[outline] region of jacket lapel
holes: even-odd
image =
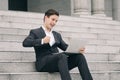
[[[60,42],[58,38],[58,36],[54,31],[52,32],[55,40],[55,44],[59,44]]]
[[[42,38],[46,36],[46,35],[42,27],[40,27],[39,34]]]

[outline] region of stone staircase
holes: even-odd
[[[78,38],[88,40],[88,43],[86,47],[86,53],[85,55],[94,80],[119,80],[120,76],[120,22],[116,21],[114,21],[110,18],[106,17],[86,16],[80,17],[80,18],[61,15],[55,29],[63,35],[63,39],[67,42],[69,43],[69,39],[74,38]],[[22,42],[24,39],[28,34],[30,29],[41,27],[39,26],[42,25],[43,17],[44,15],[40,13],[18,12],[20,11],[15,12],[13,11],[0,11],[0,80],[51,80],[60,80],[59,75],[59,73],[52,73],[36,72],[34,65],[35,61],[35,56],[33,48],[26,48],[22,47]],[[75,70],[70,71],[72,76],[73,80],[81,80],[77,68],[73,69]]]

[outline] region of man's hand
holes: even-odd
[[[43,39],[43,43],[49,43],[50,41],[50,37],[49,36],[45,36]]]
[[[83,54],[84,52],[85,54],[85,47],[83,47],[79,49],[79,52]]]

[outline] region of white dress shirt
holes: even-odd
[[[50,42],[49,43],[51,47],[55,42],[54,36],[52,32],[52,30],[49,32],[46,30],[44,26],[42,26],[43,29],[47,37],[48,35],[50,38]],[[43,38],[42,40],[42,44],[45,44],[43,42]]]

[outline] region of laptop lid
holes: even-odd
[[[80,48],[82,48],[86,46],[87,45],[87,41],[83,39],[73,38],[74,39],[70,39],[69,44],[67,45],[69,45],[66,51],[66,52],[75,53],[79,53]]]

